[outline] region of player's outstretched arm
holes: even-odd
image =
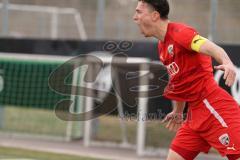
[[[224,74],[225,84],[230,87],[231,86],[234,84],[236,76],[236,69],[234,65],[227,54],[224,49],[214,43],[209,40],[203,38],[199,36],[199,39],[195,39],[192,44],[194,47],[195,43],[197,46],[198,42],[200,44],[197,49],[195,48],[196,51],[210,56],[214,58],[220,65],[214,67],[215,69],[224,71]]]

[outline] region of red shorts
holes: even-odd
[[[239,106],[235,100],[224,90],[222,88],[218,88],[209,95],[203,101],[193,103],[189,103],[188,117],[187,119],[177,133],[175,138],[172,143],[172,146],[176,146],[185,149],[189,151],[200,152],[208,152],[211,147],[215,147],[222,156],[240,154],[240,110]]]

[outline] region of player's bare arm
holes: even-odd
[[[225,51],[225,50],[209,40],[206,39],[198,35],[193,39],[192,45],[192,49],[200,53],[202,53],[210,56],[214,58],[220,65],[214,67],[215,69],[224,71],[224,75],[225,83],[227,86],[232,86],[235,81],[236,75],[236,69],[234,65]]]
[[[163,123],[167,123],[165,127],[171,131],[176,131],[180,128],[183,121],[183,111],[185,107],[185,102],[180,102],[174,101],[173,111],[166,116],[162,122]]]

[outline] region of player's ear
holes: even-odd
[[[153,11],[152,14],[152,19],[155,23],[160,17],[160,15],[157,11]]]

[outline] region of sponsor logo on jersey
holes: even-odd
[[[174,48],[173,44],[172,44],[168,46],[168,52],[172,57],[174,55],[173,48]]]
[[[172,64],[167,65],[167,69],[169,74],[171,75],[169,76],[173,76],[176,75],[179,71],[180,70],[178,66],[175,62],[170,63]]]
[[[228,134],[224,134],[220,136],[219,139],[219,140],[221,143],[222,144],[225,146],[228,146],[230,143],[230,139]]]

